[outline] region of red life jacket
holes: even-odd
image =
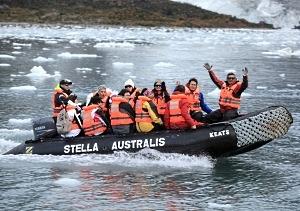
[[[93,136],[101,134],[107,129],[107,127],[103,122],[98,119],[94,119],[92,116],[92,112],[96,109],[100,108],[99,107],[98,105],[91,105],[83,108],[84,114],[83,125],[83,129],[86,136]]]
[[[60,112],[64,107],[64,105],[57,105],[57,103],[55,103],[56,97],[59,94],[63,94],[67,99],[68,95],[66,93],[65,94],[61,88],[56,88],[52,95],[51,104],[52,102],[52,108],[53,110],[52,115],[53,117],[57,117]]]
[[[128,101],[122,97],[116,96],[117,97],[112,97],[112,102],[110,110],[110,114],[111,124],[112,126],[123,125],[128,125],[134,123],[130,116],[126,113],[120,112],[120,107],[119,109],[120,103],[124,102],[128,103]]]
[[[185,99],[187,99],[187,96],[184,94],[178,94],[176,95],[171,95],[171,99],[169,103],[170,119],[170,125],[181,125],[186,123],[184,122],[186,122],[181,113],[181,108],[180,110],[179,104],[180,100]]]
[[[197,88],[194,92],[190,92],[192,91],[186,86],[185,87],[185,93],[189,102],[191,106],[191,111],[202,111],[201,107],[200,106],[200,97],[199,99],[200,90],[198,86]]]
[[[231,86],[229,86],[225,83],[224,82],[221,88],[220,96],[219,100],[219,104],[221,108],[223,107],[230,109],[239,109],[240,107],[240,98],[237,98],[233,96],[233,92],[238,85],[240,85],[241,82],[239,82]]]
[[[151,100],[151,99],[145,96],[139,96],[137,101],[136,102],[135,109],[136,115],[135,120],[137,123],[140,122],[145,122],[152,123],[152,120],[149,114],[149,112],[144,110],[143,107],[143,103],[146,102],[150,102]]]

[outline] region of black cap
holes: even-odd
[[[72,83],[72,81],[68,79],[64,79],[60,81],[60,85],[67,85],[65,84],[71,85]]]

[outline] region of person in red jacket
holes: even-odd
[[[190,104],[185,93],[185,87],[182,85],[177,85],[171,97],[171,99],[167,104],[164,116],[164,123],[167,129],[196,129],[198,125],[199,126],[203,124],[202,123],[195,121],[190,115]]]

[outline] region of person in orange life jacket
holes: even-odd
[[[185,86],[181,85],[177,85],[172,95],[171,96],[171,100],[167,103],[166,110],[164,116],[164,123],[167,129],[196,129],[197,127],[202,125],[202,123],[198,122],[193,119],[192,118],[190,114],[190,104],[186,95],[185,94]]]
[[[129,91],[126,91],[124,94],[124,98],[126,99],[133,109],[134,109],[136,97],[135,99],[131,97],[131,95]]]
[[[53,111],[52,116],[55,122],[56,122],[57,118],[58,115],[63,108],[67,105],[77,106],[76,103],[77,96],[71,92],[73,91],[70,90],[72,83],[72,81],[68,79],[62,79],[59,84],[56,86],[52,96],[52,105]]]
[[[83,130],[85,135],[88,136],[93,136],[102,134],[106,132],[109,127],[109,123],[102,110],[101,105],[101,100],[100,96],[95,96],[91,98],[91,100],[90,105],[84,107],[83,110]]]
[[[158,79],[159,80],[156,80],[154,84],[154,88],[152,91],[154,95],[153,99],[152,97],[152,102],[156,105],[158,112],[158,113],[162,119],[165,111],[166,105],[166,104],[169,100],[170,102],[170,96],[168,92],[167,91],[166,87],[165,82]]]
[[[139,94],[140,96],[140,89],[136,88],[133,81],[131,80],[133,79],[127,79],[129,80],[125,81],[124,86],[125,88],[120,91],[118,95],[123,96],[124,96],[125,92],[130,92],[131,97],[132,99],[136,99]]]
[[[135,132],[135,126],[134,122],[135,118],[135,113],[134,109],[129,102],[124,96],[112,96],[111,98],[110,113],[110,120],[112,128],[114,134],[126,134],[130,133]]]
[[[139,132],[146,133],[155,130],[163,129],[162,128],[163,123],[158,113],[156,106],[152,101],[153,100],[150,99],[154,97],[153,93],[146,88],[142,90],[141,94],[138,98],[135,105],[135,110],[136,116],[135,118],[137,131]]]
[[[243,81],[241,82],[238,81],[235,73],[231,72],[227,74],[227,80],[225,81],[219,79],[216,75],[212,69],[212,66],[207,63],[203,65],[207,69],[212,80],[219,89],[221,89],[220,95],[219,102],[220,109],[217,110],[205,116],[205,121],[208,123],[212,123],[222,121],[226,121],[238,117],[238,110],[240,107],[240,98],[242,93],[248,86],[248,69],[246,68],[242,69],[243,75]]]
[[[207,113],[213,112],[212,111],[209,106],[205,103],[203,94],[200,90],[200,88],[198,85],[198,80],[195,78],[191,78],[188,82],[185,87],[185,93],[187,96],[191,106],[190,113],[193,119],[194,119],[199,122],[201,122],[203,119],[203,115],[202,111],[203,111]]]

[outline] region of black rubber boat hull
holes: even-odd
[[[129,152],[136,152],[144,148],[151,148],[166,153],[178,153],[192,155],[208,155],[212,157],[222,157],[231,156],[247,152],[257,148],[287,133],[288,129],[293,121],[292,117],[286,108],[279,106],[275,106],[251,113],[230,121],[209,125],[196,130],[184,131],[162,131],[145,134],[137,133],[123,136],[107,135],[91,137],[61,138],[54,138],[34,141],[30,140],[23,143],[4,154],[37,154],[44,155],[48,154],[57,155],[67,155],[89,153],[109,154],[123,150]]]

